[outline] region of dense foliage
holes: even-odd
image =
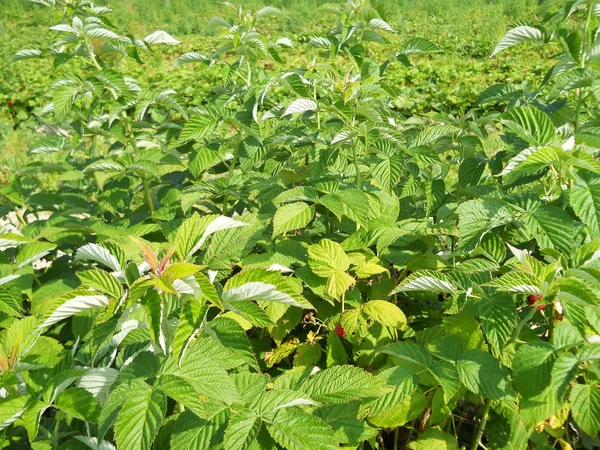
[[[190,66],[211,85],[203,100],[188,108],[175,90],[143,85],[127,71],[133,61],[141,64],[180,42],[162,29],[138,38],[113,26],[109,9],[84,0],[35,0],[54,10],[56,39],[47,47],[21,49],[12,60],[50,59],[57,75],[48,88],[53,101],[44,108],[31,162],[10,175],[0,193],[4,220],[0,232],[0,440],[8,448],[125,450],[150,449],[449,449],[594,448],[600,445],[600,207],[599,48],[600,4],[594,0],[567,1],[537,25],[518,25],[504,36],[492,54],[529,40],[550,48],[549,72],[538,88],[498,84],[481,92],[473,108],[462,114],[432,113],[406,118],[395,103],[397,86],[387,77],[393,67],[423,56],[435,59],[442,48],[418,35],[393,48],[388,43],[394,32],[382,7],[362,0],[322,5],[316,13],[330,18],[333,26],[300,42],[263,32],[264,24],[281,13],[271,5],[252,10],[227,3],[209,23],[220,43],[212,52],[181,52],[172,73]],[[299,45],[306,57],[286,63],[286,53]]]

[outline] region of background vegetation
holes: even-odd
[[[539,18],[555,4],[558,0],[388,0],[383,2],[389,15],[389,22],[397,32],[390,40],[397,45],[411,37],[418,36],[431,40],[443,49],[444,53],[433,58],[421,58],[412,67],[394,66],[391,76],[397,90],[396,107],[406,115],[431,111],[465,112],[485,88],[500,82],[538,85],[548,67],[543,53],[529,51],[531,46],[510,51],[493,60],[488,56],[510,24]],[[2,0],[3,18],[0,24],[0,147],[0,165],[12,167],[25,161],[31,134],[37,123],[36,115],[48,100],[47,87],[52,70],[50,61],[35,61],[28,65],[8,65],[16,50],[33,45],[31,41],[49,42],[53,34],[48,29],[56,19],[38,5],[20,0]],[[182,50],[196,50],[203,54],[214,47],[213,33],[206,26],[209,19],[220,10],[219,2],[207,0],[124,0],[96,2],[108,5],[116,11],[112,19],[117,27],[141,35],[155,29],[166,28],[183,42],[179,49],[168,49],[153,56],[144,68],[126,61],[127,70],[144,82],[158,88],[172,88],[183,95],[187,106],[204,101],[211,88],[210,80],[200,77],[194,68],[172,69],[176,55]],[[265,3],[282,9],[285,14],[269,23],[267,32],[277,35],[283,34],[300,43],[329,25],[327,16],[315,16],[314,11],[321,2],[317,0],[280,0]],[[303,47],[299,45],[285,56],[289,64],[302,57]],[[249,7],[262,5],[255,1],[243,1]],[[60,69],[53,76],[60,76]]]

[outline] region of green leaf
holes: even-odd
[[[223,401],[228,404],[240,400],[233,382],[225,370],[209,359],[196,347],[192,347],[185,352],[178,366],[173,359],[168,360],[163,366],[161,373],[168,373],[181,377],[187,381],[201,394],[219,400]]]
[[[424,433],[419,435],[417,439],[409,444],[408,447],[413,450],[458,450],[458,445],[456,437],[443,431],[436,427],[427,429]]]
[[[303,113],[307,111],[317,111],[318,107],[317,103],[312,100],[308,99],[297,99],[292,102],[287,108],[284,113],[283,116],[299,113]]]
[[[515,303],[510,295],[505,295],[499,294],[490,297],[486,296],[481,300],[480,309],[481,324],[486,337],[497,353],[501,352],[505,344],[510,337],[516,324],[516,308]]]
[[[419,365],[426,368],[432,364],[433,360],[430,352],[425,348],[415,343],[406,341],[408,342],[397,342],[387,345],[380,350],[381,352],[400,359],[405,362],[408,362]]]
[[[382,153],[378,155],[382,160],[373,169],[372,175],[379,186],[387,192],[392,193],[400,179],[402,174],[403,166],[402,160],[397,156],[392,156]]]
[[[511,29],[505,34],[497,45],[492,54],[492,57],[504,50],[510,47],[524,42],[533,41],[541,43],[544,39],[544,35],[540,29],[526,25],[522,25]]]
[[[273,219],[273,237],[284,234],[289,231],[304,228],[311,221],[314,214],[313,208],[305,202],[295,202],[280,207],[276,212]]]
[[[494,199],[478,199],[468,201],[459,205],[457,209],[459,220],[458,224],[459,232],[458,251],[467,252],[474,250],[480,243],[485,235],[497,227],[506,224],[511,217],[510,209],[501,201]]]
[[[114,429],[117,446],[121,450],[149,450],[151,447],[163,419],[167,406],[166,396],[160,391],[156,391],[142,381],[136,380],[130,385],[131,388],[116,421]]]
[[[362,311],[373,320],[383,325],[399,329],[404,329],[408,323],[405,315],[400,308],[399,308],[394,304],[388,301],[380,300],[372,300],[361,305]]]
[[[225,432],[224,441],[225,448],[233,450],[245,450],[249,448],[258,434],[260,430],[262,422],[261,418],[251,411],[244,411],[231,418],[228,426]]]
[[[492,356],[488,353],[478,350],[468,350],[461,355],[457,363],[460,380],[467,388],[473,392],[484,396],[491,399],[498,400],[512,397],[513,393],[512,386],[506,369]]]
[[[327,282],[325,288],[325,292],[330,296],[336,299],[340,299],[347,290],[354,285],[355,279],[351,276],[345,272],[341,271],[337,271],[328,277]]]
[[[269,433],[277,443],[287,450],[338,450],[339,446],[332,429],[315,416],[299,411],[285,410],[276,416],[275,420],[269,425],[268,429]]]
[[[501,291],[516,293],[521,293],[538,295],[542,295],[543,293],[540,287],[541,283],[535,276],[529,273],[517,271],[509,272],[494,280],[486,284],[488,286],[494,287]]]
[[[121,283],[112,275],[101,269],[93,269],[76,273],[84,286],[90,287],[117,299],[121,299],[124,293]]]
[[[590,228],[596,235],[600,235],[600,176],[593,174],[581,171],[578,177],[575,178],[575,182],[569,191],[569,201],[576,215],[580,218],[582,222]]]
[[[571,407],[574,421],[584,432],[591,436],[597,436],[600,431],[600,387],[589,385],[575,384],[572,389],[571,398]]]
[[[390,296],[399,292],[425,291],[429,291],[445,293],[455,293],[457,290],[453,283],[447,276],[442,273],[429,270],[421,270],[411,274],[402,281],[395,289],[390,292]]]
[[[271,302],[303,308],[312,309],[312,305],[301,295],[297,291],[295,287],[290,280],[282,276],[280,272],[261,269],[245,270],[235,275],[228,280],[221,296],[223,302],[229,305],[236,305],[242,302],[258,301],[263,302]]]
[[[384,382],[361,369],[353,366],[346,365],[344,366],[335,366],[319,372],[307,380],[302,386],[302,390],[308,394],[313,400],[324,403],[342,403],[363,398],[375,397],[391,389]]]
[[[96,308],[106,308],[109,304],[109,300],[103,295],[89,295],[91,292],[84,289],[78,289],[67,294],[54,301],[46,314],[46,318],[39,327],[40,329],[49,327],[63,320],[81,312]]]
[[[340,338],[334,331],[330,331],[327,337],[326,357],[326,361],[327,367],[331,367],[337,365],[343,365],[347,364],[347,356],[346,351]]]
[[[377,435],[377,429],[368,425],[365,421],[357,419],[359,402],[354,402],[349,404],[338,404],[330,405],[317,409],[314,413],[332,428],[335,434],[336,439],[341,443],[347,443],[355,446],[366,440],[369,440]]]
[[[515,386],[520,395],[527,397],[533,397],[540,394],[550,385],[551,379],[551,370],[557,355],[553,346],[545,342],[540,341],[526,344],[519,347],[513,360],[513,374]]]
[[[63,391],[58,395],[54,403],[57,408],[78,419],[90,422],[95,422],[100,412],[100,406],[97,400],[93,397],[91,393],[84,389],[76,387],[77,388],[70,388]]]
[[[27,244],[21,248],[15,260],[15,265],[16,263],[18,269],[20,269],[39,260],[48,254],[57,247],[56,245],[51,243],[35,241]]]
[[[210,450],[216,448],[219,444],[223,442],[225,427],[227,420],[227,411],[223,410],[209,420],[202,419],[195,414],[189,411],[184,411],[178,418],[170,442],[171,450]]]
[[[209,335],[211,339],[218,343],[223,352],[229,353],[258,370],[258,365],[250,342],[244,330],[235,320],[223,317],[220,317],[204,325],[203,329]]]
[[[191,383],[184,379],[175,375],[169,374],[162,374],[157,379],[153,386],[153,389],[160,390],[166,394],[169,397],[197,415],[203,417],[205,416],[204,404],[197,392],[194,388]]]
[[[503,123],[521,138],[533,146],[543,146],[550,142],[556,135],[556,131],[553,123],[549,116],[539,109],[532,105],[525,105],[509,109],[502,117]]]
[[[312,272],[321,277],[327,278],[340,271],[345,272],[350,268],[350,260],[343,249],[341,245],[328,239],[323,239],[317,244],[311,245],[308,249],[308,262]]]
[[[25,407],[29,397],[21,396],[12,396],[0,399],[0,431],[6,428],[16,421],[25,411]]]

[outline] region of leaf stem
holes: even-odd
[[[90,56],[92,64],[99,70],[100,70],[101,72],[102,68],[99,64],[89,43],[86,39],[85,41],[85,45],[88,52]]]
[[[229,188],[229,185],[233,176],[234,171],[236,167],[238,158],[239,150],[237,144],[234,149],[234,153],[233,158],[231,164],[229,168],[227,179],[228,183],[227,184],[227,188]],[[226,215],[228,207],[229,195],[227,192],[224,195],[222,210],[222,215]]]
[[[491,407],[491,400],[486,398],[483,408],[481,412],[481,419],[472,441],[470,446],[470,450],[476,450],[479,448],[481,439],[483,435],[489,416],[489,412]]]
[[[155,212],[155,208],[151,194],[148,182],[145,176],[142,180],[144,191],[145,196],[148,207],[151,213],[153,216]]]
[[[536,310],[536,306],[530,308],[530,310],[526,316],[521,320],[513,332],[513,333],[509,339],[506,343],[505,346],[507,346],[518,339],[519,336],[521,331],[526,324],[535,314]]]
[[[361,190],[362,183],[362,179],[358,162],[358,159],[356,145],[353,145],[353,157],[356,173],[356,178],[357,188]]]

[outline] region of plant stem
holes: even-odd
[[[357,188],[361,190],[362,180],[362,179],[358,162],[358,159],[356,145],[353,145],[353,158],[356,172],[356,178]]]
[[[227,182],[228,188],[230,183],[233,176],[234,171],[236,167],[238,158],[238,145],[236,145],[234,149],[234,153],[232,161],[229,167],[228,175],[227,179],[228,183]],[[227,213],[229,197],[229,193],[225,193],[223,202],[222,211],[223,216]]]
[[[481,412],[481,419],[477,429],[470,446],[470,450],[476,450],[479,448],[481,439],[483,435],[487,422],[489,416],[489,412],[491,407],[491,400],[486,398],[483,408]]]
[[[398,450],[399,440],[399,427],[397,427],[394,431],[394,437],[393,446],[393,450]]]
[[[535,306],[530,308],[530,310],[526,316],[521,320],[515,329],[509,340],[506,342],[505,346],[507,346],[518,339],[519,336],[521,331],[528,321],[534,316],[536,311],[536,307]]]
[[[144,191],[145,196],[147,204],[151,213],[151,215],[154,215],[155,211],[155,209],[148,183],[146,178],[143,178],[142,180]]]
[[[585,69],[587,60],[588,52],[588,47],[590,30],[589,30],[593,13],[595,6],[596,0],[591,1],[588,9],[588,13],[584,29],[583,43],[581,49],[581,60],[580,65],[581,69]],[[579,129],[580,115],[583,104],[584,96],[584,91],[581,87],[578,94],[578,98],[575,115],[575,119],[574,128],[576,132]]]
[[[102,68],[99,64],[95,57],[94,53],[88,41],[86,39],[85,41],[85,45],[88,52],[90,56],[92,64],[99,70],[102,70]]]

